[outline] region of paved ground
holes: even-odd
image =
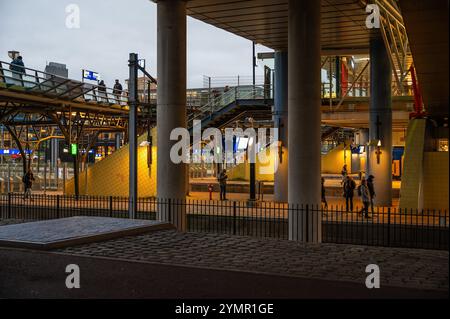
[[[53,253],[7,249],[0,249],[0,298],[162,298],[183,299],[226,298],[236,299],[247,298],[266,298],[270,299],[285,298],[293,299],[306,298],[445,298],[448,293],[441,291],[431,291],[390,287],[383,286],[379,289],[367,289],[363,284],[339,281],[331,281],[243,272],[183,267],[163,264],[156,264],[57,254]],[[65,269],[68,264],[77,264],[80,268],[80,289],[67,289],[65,285],[66,276]],[[166,313],[172,313],[174,309],[167,309]]]
[[[6,246],[42,248],[56,246],[69,245],[75,242],[90,242],[100,238],[107,236],[111,238],[120,236],[147,232],[152,229],[173,228],[170,224],[165,222],[150,220],[126,219],[86,216],[74,216],[76,217],[38,221],[27,223],[21,223],[6,225],[0,228],[0,245]]]
[[[57,250],[58,252],[83,256],[96,256],[114,258],[124,260],[226,270],[233,270],[274,275],[280,275],[303,278],[351,282],[363,285],[366,277],[365,268],[368,264],[376,264],[381,268],[381,286],[388,286],[442,291],[448,294],[448,251],[443,251],[331,244],[303,244],[291,241],[200,233],[183,233],[170,230],[156,232],[97,243],[83,245]]]

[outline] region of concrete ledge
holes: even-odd
[[[94,217],[77,216],[69,218],[56,219],[3,226],[0,227],[0,246],[43,250],[47,250],[81,244],[107,240],[125,236],[136,235],[152,231],[166,229],[174,229],[173,225],[165,222],[146,220],[136,220],[102,217]]]

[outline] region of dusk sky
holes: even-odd
[[[108,86],[112,86],[116,77],[123,82],[128,76],[127,60],[130,52],[137,52],[140,58],[146,59],[147,68],[152,75],[156,76],[156,4],[148,0],[75,0],[70,1],[52,0],[22,0],[10,1],[0,0],[0,60],[10,62],[7,52],[11,50],[19,51],[23,57],[25,66],[43,71],[49,61],[67,64],[70,78],[81,80],[81,69],[87,69],[99,72]],[[252,72],[251,58],[252,52],[252,45],[250,41],[194,19],[187,17],[187,27],[188,87],[203,87],[203,75],[214,76],[250,76]],[[76,4],[80,9],[80,28],[66,28],[66,7],[71,4]],[[271,50],[258,44],[256,52],[266,52]],[[263,66],[257,68],[257,75],[263,75]]]

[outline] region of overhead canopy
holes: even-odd
[[[448,116],[449,98],[449,36],[448,32],[449,24],[448,0],[442,0],[427,1],[417,0],[401,0],[400,5],[414,59],[415,66],[418,74],[418,78],[426,109],[430,114],[440,116]]]
[[[288,0],[187,0],[187,7],[188,15],[202,21],[238,35],[255,42],[276,50],[287,48],[288,38]],[[346,54],[350,53],[355,54],[368,52],[370,30],[366,27],[365,22],[368,15],[365,11],[365,2],[358,0],[322,0],[322,11],[321,36],[322,50],[326,51]]]

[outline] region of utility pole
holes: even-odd
[[[138,55],[135,53],[130,53],[129,58],[129,81],[128,86],[129,94],[128,98],[129,110],[128,137],[129,141],[129,206],[128,210],[130,219],[134,219],[136,217],[137,207],[137,84],[138,62]]]
[[[256,181],[256,167],[255,162],[251,160],[250,163],[250,201],[255,201],[256,199],[256,191],[255,187]],[[253,54],[252,61],[252,65],[253,85],[253,94],[255,97],[256,83],[256,76],[255,71],[256,65],[255,46],[255,42],[252,43],[253,47],[252,54]],[[256,139],[252,142],[256,145]],[[256,161],[256,157],[251,158]]]

